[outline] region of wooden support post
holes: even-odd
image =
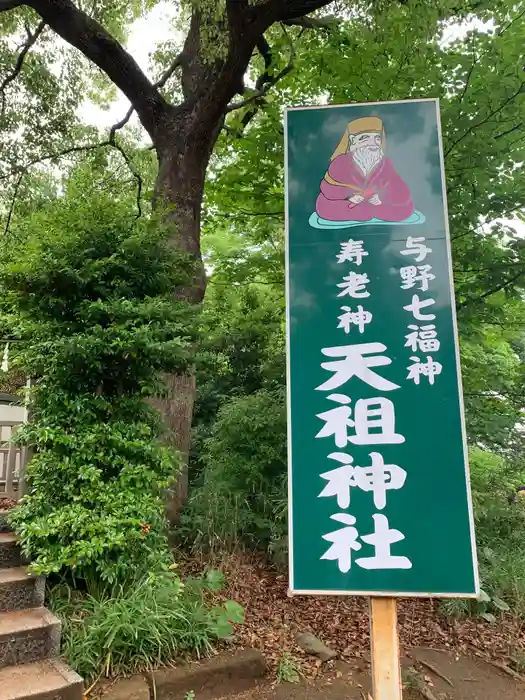
[[[402,692],[399,645],[397,625],[397,604],[395,598],[372,598],[370,600],[370,625],[373,696],[373,700],[402,700]]]

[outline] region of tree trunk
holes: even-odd
[[[188,489],[188,460],[191,443],[191,427],[196,385],[194,376],[174,375],[165,375],[167,394],[165,398],[153,398],[150,402],[161,414],[166,431],[165,439],[167,444],[179,451],[182,459],[181,469],[175,482],[166,494],[166,515],[170,524],[174,525],[178,522],[181,510],[187,499]]]
[[[172,230],[170,240],[176,249],[187,256],[191,271],[188,284],[173,291],[176,299],[197,305],[203,301],[206,287],[206,276],[200,248],[200,237],[201,213],[206,167],[220,127],[206,133],[206,139],[194,139],[187,123],[177,115],[158,141],[157,150],[159,161],[159,172],[156,184],[154,203],[156,208],[164,208],[168,224]],[[166,513],[171,526],[176,525],[188,494],[188,460],[191,444],[192,417],[196,391],[196,376],[182,376],[166,375],[166,397],[153,399],[151,404],[158,409],[162,415],[166,431],[166,443],[180,451],[182,462],[182,468],[173,487],[167,493]]]
[[[181,106],[175,107],[165,104],[155,110],[156,122],[152,135],[159,163],[159,170],[155,190],[154,205],[165,210],[168,224],[172,231],[170,239],[178,251],[187,255],[192,266],[190,283],[174,291],[176,298],[192,304],[200,304],[205,296],[206,276],[200,248],[201,211],[206,171],[216,141],[225,120],[229,102],[236,93],[243,90],[243,77],[255,46],[266,29],[275,19],[268,7],[259,17],[248,3],[234,7],[228,4],[229,39],[228,58],[205,62],[201,52],[201,25],[204,20],[199,10],[193,12],[189,31],[182,56],[182,87],[185,99]],[[186,501],[188,480],[187,463],[191,440],[191,427],[196,388],[195,377],[170,377],[168,381],[169,392],[168,397],[154,401],[165,419],[168,442],[178,448],[184,460],[182,472],[174,489],[170,492],[167,512],[171,525],[176,524],[182,507]]]

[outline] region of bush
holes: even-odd
[[[284,311],[282,293],[264,287],[229,287],[211,284],[207,293],[202,316],[202,338],[197,366],[197,394],[194,409],[192,442],[189,466],[190,487],[201,483],[205,467],[204,456],[206,439],[211,436],[221,406],[235,398],[254,395],[262,389],[273,390],[285,387]]]
[[[286,472],[287,466],[285,389],[272,390],[260,390],[252,395],[233,398],[221,406],[210,437],[205,440],[201,459],[205,464],[202,483],[195,487],[183,515],[181,536],[195,547],[215,551],[244,546],[269,552],[281,564],[286,553]]]
[[[498,612],[510,610],[520,616],[525,615],[525,504],[519,500],[511,506],[508,502],[508,496],[525,477],[514,467],[508,464],[502,457],[475,447],[470,452],[470,467],[480,574],[483,595],[481,601],[448,601],[442,605],[447,614],[479,614],[491,621]]]
[[[490,605],[484,606],[493,612],[510,607],[517,614],[525,616],[525,506],[519,497],[515,504],[509,504],[508,495],[521,483],[525,476],[498,456],[476,449],[471,452],[472,485],[481,580],[483,589],[490,599]]]
[[[62,621],[62,652],[69,663],[89,684],[102,674],[108,677],[142,671],[174,662],[186,653],[204,655],[211,652],[215,641],[232,633],[232,623],[243,622],[243,612],[241,607],[230,601],[209,611],[205,604],[205,589],[218,590],[221,579],[217,573],[211,571],[206,578],[183,586],[179,578],[172,574],[148,577],[113,586],[88,585],[88,592],[81,594],[64,584],[54,586],[49,593],[49,606]]]
[[[159,444],[161,428],[157,414],[146,403],[144,398],[158,390],[157,373],[186,371],[191,309],[173,301],[172,288],[188,279],[184,266],[165,245],[163,231],[149,222],[131,222],[111,198],[95,197],[79,208],[65,200],[31,218],[13,241],[4,242],[0,265],[1,311],[19,350],[16,360],[38,383],[31,396],[31,421],[20,434],[23,441],[37,450],[28,468],[29,493],[11,518],[25,553],[32,559],[34,571],[46,574],[68,571],[76,578],[96,578],[111,582],[123,581],[137,571],[167,570],[171,562],[166,537],[162,491],[178,473],[178,456]]]

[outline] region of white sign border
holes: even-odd
[[[479,599],[481,594],[471,489],[461,368],[452,260],[451,242],[449,225],[444,156],[439,98],[421,98],[400,100],[289,107],[284,107],[284,184],[285,206],[285,282],[286,314],[286,366],[288,485],[288,545],[289,595],[360,596],[413,598],[462,598]],[[302,590],[294,589],[293,544],[292,453],[290,342],[290,272],[289,249],[289,208],[288,185],[288,112],[365,106],[424,102],[435,102],[441,172],[444,219],[452,313],[460,410],[463,445],[464,469],[469,517],[469,524],[475,592],[463,593],[442,593],[383,591]]]

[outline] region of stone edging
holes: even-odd
[[[165,668],[149,673],[118,681],[102,696],[102,700],[185,700],[186,693],[195,693],[195,700],[199,700],[199,696],[204,693],[207,698],[220,697],[234,689],[237,694],[254,687],[256,681],[265,675],[266,667],[263,655],[258,651],[249,649],[232,654],[224,654],[196,663],[186,664],[176,668]]]

